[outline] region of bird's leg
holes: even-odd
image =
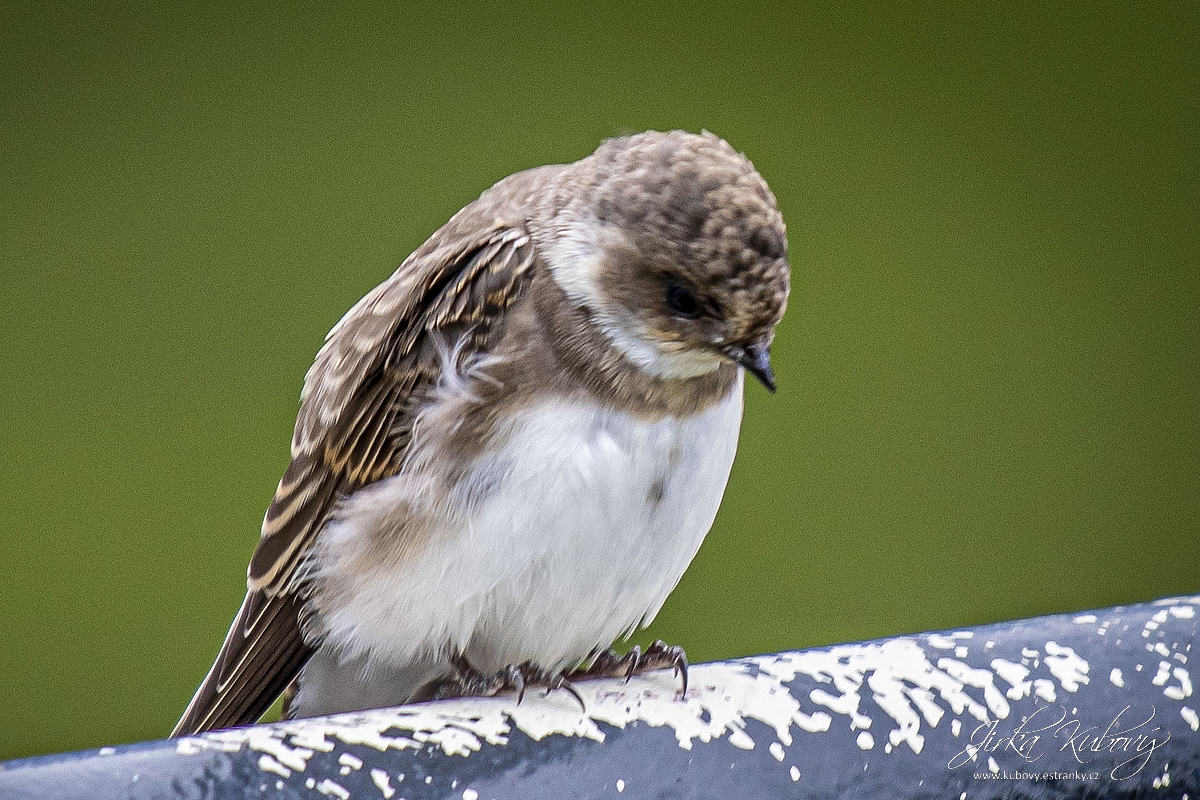
[[[516,692],[519,704],[523,698],[527,688],[545,688],[547,694],[557,689],[565,690],[574,697],[582,709],[586,710],[583,699],[570,681],[562,674],[549,672],[534,662],[530,661],[504,667],[492,675],[486,675],[475,669],[461,653],[450,660],[455,670],[452,675],[433,681],[418,693],[424,699],[436,700],[460,697],[491,697],[506,691]]]
[[[681,696],[686,696],[688,685],[688,660],[682,647],[669,645],[661,640],[656,640],[643,652],[639,646],[632,647],[623,657],[611,649],[599,653],[587,667],[576,670],[567,674],[567,678],[575,681],[599,677],[623,678],[627,681],[633,676],[660,669],[672,668],[681,681]]]

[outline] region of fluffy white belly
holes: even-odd
[[[482,457],[449,497],[449,509],[423,508],[434,526],[423,534],[421,547],[362,574],[360,551],[376,526],[389,524],[397,507],[420,508],[429,502],[412,476],[399,475],[351,497],[339,519],[322,533],[320,573],[350,589],[338,603],[317,603],[325,644],[302,682],[300,713],[321,712],[403,700],[417,686],[372,687],[368,699],[313,703],[318,674],[328,673],[333,682],[336,663],[352,660],[365,669],[364,681],[408,683],[415,665],[443,663],[449,652],[464,652],[471,663],[486,672],[529,659],[553,669],[567,667],[653,618],[697,551],[717,512],[735,454],[742,412],[741,377],[727,398],[694,417],[649,422],[587,402],[551,401],[520,413],[503,448]],[[353,692],[344,674],[336,676],[340,693]]]

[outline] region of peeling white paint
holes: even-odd
[[[1062,646],[1053,641],[1049,641],[1046,645],[1046,654],[1044,661],[1051,672],[1059,681],[1064,690],[1072,693],[1077,691],[1080,685],[1089,683],[1088,673],[1089,669],[1087,662],[1076,654],[1073,649],[1068,646]]]
[[[1000,719],[1006,719],[1010,712],[1010,707],[1004,696],[994,685],[995,674],[990,670],[972,667],[965,663],[954,659],[940,658],[937,664],[938,668],[944,670],[953,678],[965,685],[983,689],[985,701],[991,714]],[[980,717],[981,721],[986,721],[985,717]]]
[[[1158,686],[1164,686],[1170,675],[1170,663],[1165,661],[1160,661],[1158,667],[1158,671],[1152,681],[1153,685]]]
[[[274,758],[268,754],[264,753],[260,757],[257,763],[260,770],[264,772],[274,773],[284,778],[290,777],[292,770],[281,764]]]
[[[729,740],[730,744],[744,750],[753,750],[755,745],[753,740],[744,730],[736,729],[730,732]]]
[[[1008,661],[1002,658],[996,658],[991,661],[991,667],[998,677],[1010,684],[1010,688],[1005,694],[1009,700],[1016,701],[1028,696],[1032,689],[1033,682],[1025,679],[1030,675],[1030,669],[1023,665]]]
[[[676,678],[665,670],[625,683],[616,679],[577,683],[587,709],[586,715],[566,692],[531,693],[519,706],[512,697],[457,700],[216,732],[177,741],[180,754],[248,749],[259,754],[259,768],[283,777],[304,771],[314,754],[356,745],[378,751],[436,748],[448,756],[469,757],[486,745],[504,745],[515,730],[537,741],[553,734],[604,742],[607,725],[620,729],[636,724],[669,729],[682,749],[722,739],[743,750],[763,748],[783,764],[796,736],[853,731],[858,748],[874,751],[879,739],[883,758],[903,745],[918,755],[925,745],[925,734],[948,718],[952,736],[1012,715],[1012,703],[1032,697],[1054,704],[1062,692],[1074,693],[1090,681],[1091,665],[1071,648],[1050,640],[1038,647],[1022,647],[1019,662],[997,656],[981,668],[964,661],[971,632],[952,632],[756,657],[734,662],[697,665],[691,668],[687,698],[678,699]],[[1183,653],[1175,653],[1174,661],[1162,660],[1153,681],[1168,699],[1183,701],[1194,693]],[[1193,619],[1200,597],[1188,605],[1166,605],[1157,615],[1168,630],[1173,621]],[[385,800],[395,795],[388,772],[373,769],[370,776]],[[337,758],[345,774],[365,766],[359,755],[341,752]],[[801,675],[819,686],[794,695],[787,685]],[[1178,713],[1195,730],[1200,724],[1196,710],[1184,705]],[[1119,668],[1107,674],[1112,686],[1125,687],[1127,679]],[[338,798],[340,784],[326,780],[315,788]],[[1161,640],[1149,648],[1166,659],[1171,652]],[[1095,624],[1095,614],[1073,618],[1079,624]],[[791,765],[793,780],[799,780],[799,766]]]
[[[377,768],[372,768],[369,773],[375,786],[380,790],[384,800],[388,800],[395,795],[395,789],[391,786],[390,777],[385,770]]]
[[[345,787],[329,778],[326,778],[316,784],[315,789],[322,794],[327,796],[339,798],[337,800],[347,800],[351,797],[350,793]]]
[[[589,713],[585,716],[566,693],[530,697],[518,706],[512,697],[473,699],[362,712],[211,733],[178,741],[179,753],[247,748],[268,755],[285,768],[301,772],[315,752],[332,752],[336,743],[364,745],[376,750],[413,750],[432,744],[448,755],[468,756],[487,744],[505,744],[514,727],[534,740],[557,734],[604,741],[603,722],[621,729],[635,722],[672,729],[681,748],[726,737],[735,747],[750,750],[757,744],[745,729],[749,719],[767,725],[781,751],[792,744],[795,730],[818,734],[830,730],[834,716],[846,718],[852,729],[864,732],[880,723],[891,746],[905,744],[916,754],[923,749],[922,725],[937,726],[947,713],[955,717],[966,714],[981,722],[1009,715],[1009,704],[995,684],[996,673],[946,657],[931,665],[923,646],[916,639],[903,638],[879,643],[846,645],[823,650],[758,657],[738,662],[698,665],[690,670],[692,689],[683,701],[677,700],[675,678],[666,671],[624,683],[620,681],[595,681],[579,683]],[[829,688],[811,691],[802,704],[784,685],[804,673]],[[859,710],[863,693],[868,691],[878,710],[874,718]],[[1059,672],[1072,677],[1087,670],[1072,661],[1072,670]],[[342,765],[359,769],[362,761],[353,756]],[[1000,668],[1014,678],[1019,664]]]
[[[1200,713],[1188,706],[1182,706],[1180,710],[1181,717],[1189,724],[1193,731],[1200,731]]]
[[[1171,670],[1172,677],[1179,681],[1179,686],[1166,686],[1163,691],[1163,694],[1170,699],[1181,701],[1189,697],[1193,694],[1193,686],[1188,671],[1181,667],[1176,667]]]
[[[797,712],[795,719],[796,724],[803,730],[810,733],[816,733],[828,731],[832,723],[832,717],[828,714],[822,711],[818,711],[808,716],[802,712]]]
[[[840,715],[850,717],[852,729],[865,728],[870,727],[871,719],[857,712],[861,698],[855,690],[839,696],[832,695],[822,689],[814,689],[809,694],[810,700],[819,705],[823,706]]]

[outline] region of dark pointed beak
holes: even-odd
[[[724,351],[725,355],[755,377],[772,393],[776,393],[776,386],[775,379],[769,358],[769,351],[766,345],[756,343],[746,346],[733,346]]]

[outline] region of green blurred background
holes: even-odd
[[[511,171],[585,156],[605,137],[650,128],[712,129],[749,155],[773,187],[789,226],[795,290],[775,347],[780,394],[749,387],[742,445],[723,509],[707,544],[648,634],[685,644],[695,661],[1135,601],[1200,589],[1200,58],[1197,4],[966,12],[787,4],[716,8],[444,6],[436,12],[343,3],[239,10],[159,3],[135,8],[7,5],[0,15],[0,436],[0,758],[165,736],[204,673],[243,594],[245,565],[286,455],[302,377],[330,325],[457,209]]]

